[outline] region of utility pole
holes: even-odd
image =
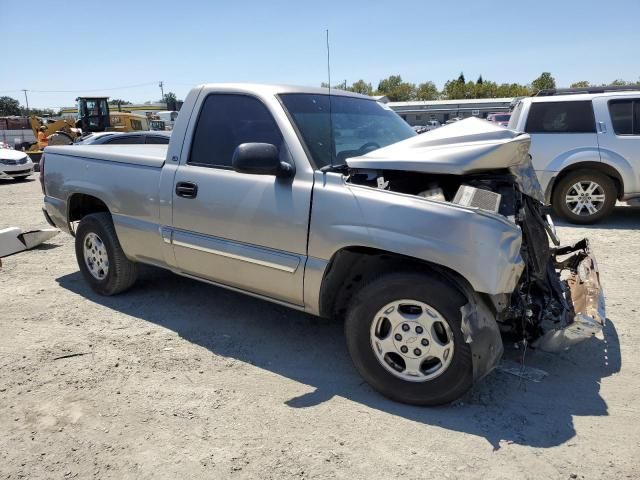
[[[22,92],[23,90],[25,96],[27,117],[29,116],[29,107],[27,93],[27,89],[22,89]]]
[[[164,103],[165,100],[163,88],[163,81],[160,81],[159,83],[159,87],[161,90],[161,99]]]

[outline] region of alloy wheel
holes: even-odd
[[[405,381],[420,382],[431,380],[444,373],[451,363],[454,353],[454,340],[453,333],[446,319],[432,306],[415,300],[406,299],[392,302],[386,305],[378,311],[373,320],[370,331],[371,346],[379,362],[386,370]]]

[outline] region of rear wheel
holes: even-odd
[[[560,180],[554,190],[552,205],[557,214],[576,224],[591,224],[599,221],[608,215],[614,208],[618,192],[612,179],[601,172],[586,170],[579,170],[569,173]]]
[[[126,257],[119,243],[110,215],[106,213],[95,213],[83,217],[76,231],[75,246],[77,261],[84,278],[93,290],[102,295],[108,296],[117,294],[129,288],[135,282],[137,274],[137,265]]]
[[[467,302],[457,289],[433,275],[420,273],[393,273],[381,277],[366,286],[355,296],[347,315],[345,330],[348,347],[356,368],[370,385],[384,395],[396,401],[419,405],[436,405],[450,402],[458,398],[472,386],[472,362],[470,349],[462,336],[460,307]]]

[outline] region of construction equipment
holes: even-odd
[[[149,129],[153,131],[166,131],[166,124],[158,115],[154,114],[147,113],[146,117],[149,125]]]
[[[121,110],[120,104],[117,111],[110,111],[110,106],[108,102],[109,97],[76,97],[78,108],[78,114],[75,126],[81,129],[83,133],[88,133],[108,131],[116,131],[129,132],[134,131],[149,130],[149,123],[145,116],[134,114],[125,110]]]
[[[41,129],[49,140],[49,145],[62,145],[72,143],[74,139],[81,135],[82,132],[78,129],[72,121],[63,119],[57,120],[52,120],[31,116],[28,120],[36,140]],[[38,146],[37,142],[31,146],[28,151],[38,150]]]
[[[111,111],[108,102],[108,97],[78,97],[76,101],[78,106],[78,117],[76,121],[66,119],[50,120],[33,116],[29,118],[29,123],[36,141],[27,150],[34,162],[38,162],[42,154],[42,147],[38,143],[38,134],[41,130],[48,139],[48,145],[65,145],[72,144],[75,139],[86,133],[109,131],[120,131],[125,132],[145,130],[149,130],[149,122],[145,116],[133,114],[126,111],[121,111],[118,105],[118,111]]]

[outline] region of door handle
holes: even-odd
[[[603,134],[607,132],[607,130],[605,122],[601,121],[598,121],[597,123],[598,125],[599,133],[603,133]]]
[[[198,188],[197,184],[190,182],[178,182],[175,189],[176,195],[185,198],[194,198],[197,196]]]

